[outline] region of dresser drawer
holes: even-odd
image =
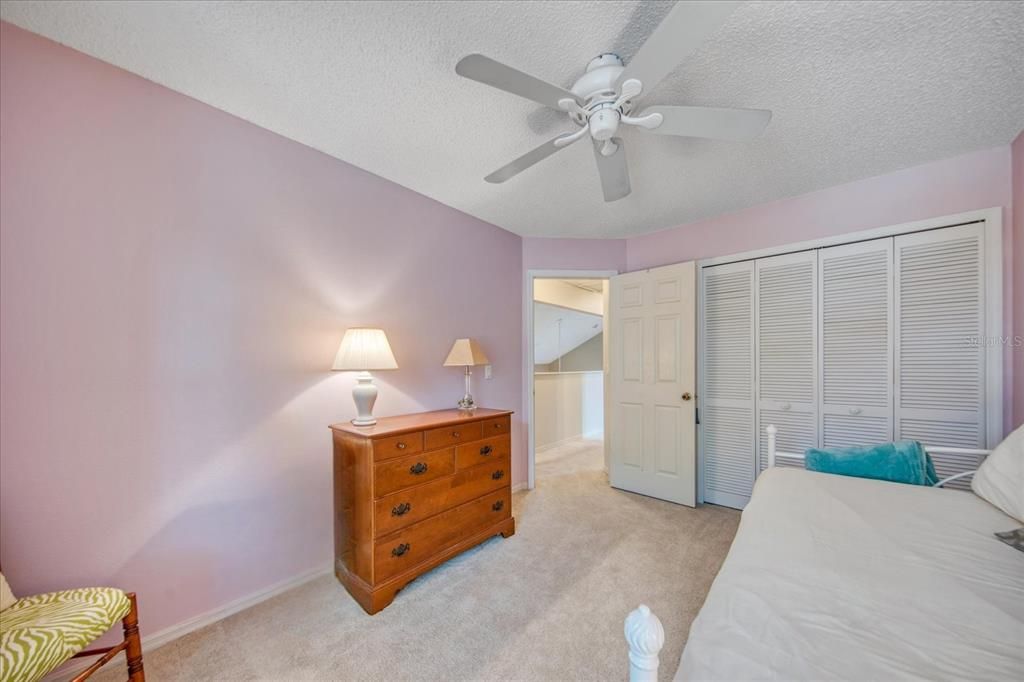
[[[379,582],[414,567],[439,552],[465,539],[475,531],[487,528],[509,517],[511,509],[511,494],[509,488],[505,488],[427,519],[376,541],[374,547],[374,582]]]
[[[425,448],[429,450],[458,444],[480,439],[482,435],[481,422],[474,422],[429,430],[424,433]]]
[[[510,455],[503,455],[476,467],[464,470],[429,483],[385,496],[374,503],[374,536],[379,537],[426,519],[438,513],[470,501],[491,491],[509,485]]]
[[[461,470],[503,457],[507,457],[510,453],[510,436],[505,435],[493,438],[485,438],[479,441],[458,446],[456,450],[456,467]],[[511,473],[506,470],[506,474]]]
[[[503,416],[481,422],[482,434],[482,438],[489,438],[497,435],[510,434],[510,415]]]
[[[380,461],[396,457],[418,453],[423,451],[423,432],[415,432],[407,434],[373,440],[373,461]]]
[[[409,486],[418,485],[451,474],[454,469],[454,447],[442,450],[389,460],[374,466],[374,489],[375,497],[380,497]]]

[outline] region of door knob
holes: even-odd
[[[683,401],[689,401],[693,398],[692,397],[691,393],[687,392],[684,392],[681,397]]]

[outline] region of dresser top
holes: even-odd
[[[484,408],[477,408],[471,411],[456,409],[442,410],[379,418],[374,426],[356,426],[347,421],[329,426],[332,430],[345,432],[371,438],[393,435],[420,430],[453,425],[513,414],[514,411]]]

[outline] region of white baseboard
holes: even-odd
[[[315,568],[269,586],[263,589],[245,596],[154,633],[142,637],[143,659],[145,663],[145,655],[166,644],[194,631],[207,626],[315,579],[333,573],[333,561],[327,567]],[[42,682],[53,682],[64,681],[76,675],[94,662],[93,658],[75,659],[46,676]],[[140,604],[140,623],[145,621],[145,601]],[[118,657],[109,663],[103,669],[118,665]],[[116,624],[115,628],[119,631],[120,626]]]
[[[333,574],[333,560],[328,566],[312,569],[230,602],[222,606],[200,614],[180,623],[144,637],[142,641],[144,651],[155,649],[194,631],[221,620],[322,576]]]
[[[518,483],[511,486],[511,492],[514,493],[528,488],[528,482],[524,481],[519,483]]]

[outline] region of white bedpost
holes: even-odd
[[[770,424],[766,427],[768,458],[767,467],[771,468],[775,466],[776,452],[776,440],[777,428],[774,424]]]
[[[642,604],[628,615],[625,621],[624,632],[629,648],[630,670],[630,682],[658,682],[659,653],[664,643],[664,630],[660,621],[647,606]]]

